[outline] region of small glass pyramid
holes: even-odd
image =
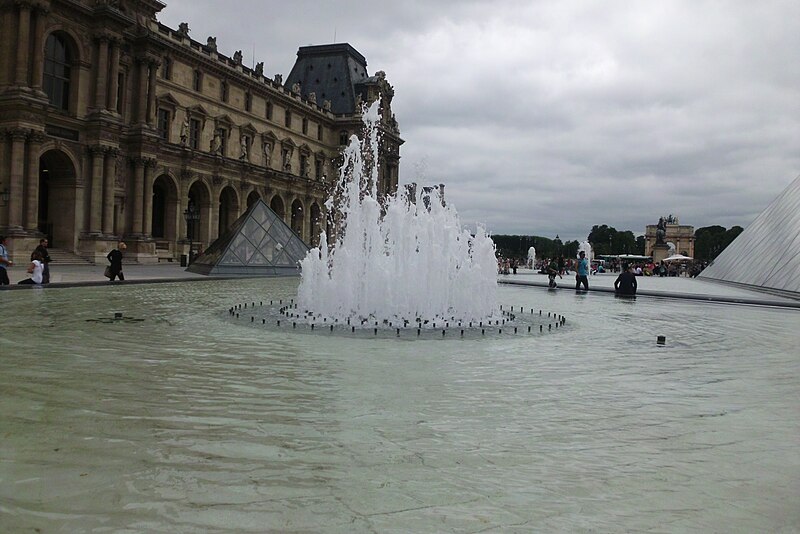
[[[299,236],[266,205],[260,198],[215,241],[199,256],[190,265],[186,271],[207,275],[235,276],[240,275],[253,276],[300,275],[299,261],[304,258],[309,249]]]

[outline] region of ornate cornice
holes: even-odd
[[[29,136],[30,130],[22,128],[12,128],[7,131],[8,135],[10,136],[12,140],[23,141]]]

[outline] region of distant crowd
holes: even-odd
[[[637,276],[650,276],[673,277],[679,276],[696,277],[709,263],[704,261],[684,262],[666,262],[662,261],[658,263],[650,262],[638,262],[628,264],[632,273]],[[547,274],[549,265],[555,260],[560,275],[568,274],[577,270],[578,261],[562,256],[555,258],[536,259],[535,265],[526,259],[520,258],[497,256],[498,274],[517,274],[517,269],[522,268],[534,270],[541,274]],[[592,260],[590,264],[590,274],[594,275],[600,273],[619,273],[623,271],[624,262],[619,260],[605,261]]]

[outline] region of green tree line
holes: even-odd
[[[562,255],[568,258],[576,257],[580,243],[576,241],[562,242],[558,237],[554,239],[533,235],[501,235],[492,235],[498,253],[504,257],[526,258],[530,247],[535,247],[537,258],[550,258]],[[645,239],[644,235],[636,236],[631,230],[619,231],[612,227],[605,224],[593,226],[587,238],[591,245],[595,255],[609,255],[628,254],[645,255]],[[727,230],[722,226],[714,225],[697,229],[695,233],[695,259],[711,261],[744,230],[737,225]]]

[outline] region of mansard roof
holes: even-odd
[[[300,84],[302,97],[307,99],[310,92],[316,93],[317,103],[321,105],[328,99],[331,103],[331,111],[335,114],[353,114],[356,110],[356,85],[368,79],[366,58],[347,43],[299,47],[297,54],[297,60],[284,85],[288,89],[296,83]]]

